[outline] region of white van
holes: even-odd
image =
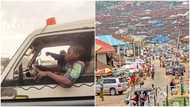
[[[118,94],[122,95],[120,94],[123,94],[124,90],[125,92],[127,88],[127,83],[125,79],[124,78],[116,77],[105,77],[107,78],[102,78],[103,85],[103,89],[104,93],[108,93],[113,96]],[[99,94],[100,94],[101,86],[102,88],[101,83],[97,83],[96,86],[96,93]]]
[[[20,47],[16,52],[7,66],[1,75],[1,100],[2,106],[15,105],[25,105],[23,106],[31,105],[35,106],[36,105],[73,105],[71,106],[78,105],[94,105],[95,88],[94,81],[94,51],[95,21],[91,20],[81,20],[83,21],[78,21],[71,23],[66,23],[63,25],[56,25],[46,26],[45,28],[39,29],[30,34],[24,41]],[[68,47],[73,44],[76,44],[84,46],[86,50],[85,51],[85,71],[71,88],[64,88],[62,87],[50,78],[44,78],[37,80],[32,79],[30,73],[34,71],[33,64],[42,64],[37,62],[40,58],[44,49],[55,47],[62,47]],[[54,62],[51,63],[51,59],[45,61],[49,64],[54,64]]]

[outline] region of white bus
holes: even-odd
[[[72,106],[79,105],[95,105],[94,98],[95,94],[94,75],[94,51],[95,21],[91,20],[81,20],[83,21],[78,21],[70,23],[66,23],[62,25],[54,25],[46,26],[45,28],[39,29],[33,32],[27,37],[11,59],[9,63],[6,67],[1,75],[1,100],[2,106],[6,106],[11,105],[17,106],[24,105],[24,106],[31,105],[35,106],[36,105],[40,106],[43,105],[74,105]],[[85,58],[86,56],[85,65],[85,71],[80,77],[73,85],[72,87],[68,88],[63,88],[53,80],[50,78],[43,78],[39,80],[33,80],[29,74],[34,71],[33,65],[37,63],[43,49],[62,46],[62,47],[71,45],[76,44],[81,45],[85,47]]]

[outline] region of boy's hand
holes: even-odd
[[[43,76],[44,77],[48,76],[48,72],[47,71],[43,72],[44,71],[39,71],[37,75],[37,76],[40,80]]]
[[[34,76],[35,81],[37,79],[41,79],[43,77],[48,76],[48,71],[40,71],[37,67],[33,66],[33,68],[37,73],[35,77]]]
[[[40,79],[44,77],[48,76],[48,71],[38,71],[38,73],[35,78],[35,80],[38,79]]]

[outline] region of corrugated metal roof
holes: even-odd
[[[113,46],[125,45],[129,45],[128,44],[124,42],[113,37],[111,36],[113,35],[100,35],[96,36],[96,38],[105,42]]]
[[[110,45],[100,40],[96,39],[96,45],[102,47],[96,51],[98,52],[96,53],[104,53],[115,52],[115,49]]]

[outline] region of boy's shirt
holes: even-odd
[[[70,64],[66,64],[66,66],[62,69],[67,72],[63,75],[67,75],[68,79],[72,81],[73,84],[80,76],[84,71],[85,67],[85,66],[84,62],[80,61],[77,61],[71,65]]]

